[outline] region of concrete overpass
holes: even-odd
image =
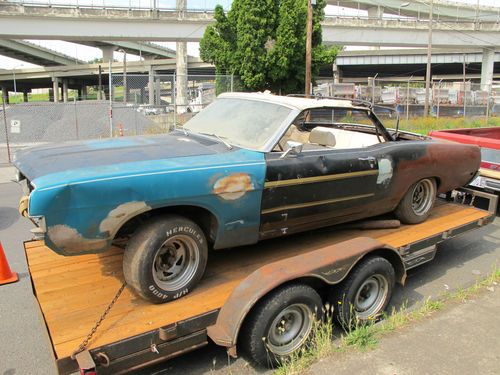
[[[386,81],[406,81],[411,75],[413,80],[425,80],[427,49],[382,49],[384,50],[342,51],[337,57],[335,66],[338,77],[344,82],[353,82],[366,83],[367,77],[373,77],[376,73],[379,79]],[[475,50],[467,49],[462,50],[440,49],[432,49],[432,80],[463,80],[465,67],[465,80],[479,81],[481,77],[483,58],[483,52],[480,48]],[[496,79],[500,79],[500,47],[493,55],[493,63],[492,76]],[[321,72],[325,75],[332,71]]]
[[[44,88],[51,88],[50,96],[55,101],[68,101],[68,89],[78,90],[80,98],[86,98],[87,86],[97,86],[101,82],[103,91],[107,91],[109,83],[109,63],[90,64],[66,66],[19,69],[15,69],[16,91],[23,94],[26,102],[28,97],[27,93],[33,89]],[[152,59],[141,61],[129,61],[126,67],[128,80],[127,85],[129,89],[133,88],[150,87],[154,84],[153,79],[159,75],[172,75],[176,68],[176,59]],[[196,58],[188,58],[188,71],[189,75],[201,74],[215,74],[214,67]],[[13,71],[0,69],[0,86],[4,100],[8,101],[8,93],[14,90]],[[114,75],[123,74],[124,66],[122,62],[113,62],[112,69]],[[59,93],[54,96],[54,92]]]
[[[153,13],[149,10],[132,10],[121,8],[116,9],[27,6],[0,1],[0,39],[54,39],[72,41],[102,40],[111,41],[199,41],[203,35],[205,27],[213,21],[212,12],[198,12],[158,11]],[[345,17],[328,17],[323,24],[323,39],[326,44],[426,47],[428,24],[422,20],[412,19],[397,19]],[[436,47],[466,47],[470,46],[495,47],[500,37],[500,24],[495,22],[435,21],[433,25],[434,32],[432,44]]]
[[[147,59],[155,59],[176,58],[176,51],[159,45],[147,42],[125,41],[77,41],[77,43],[101,49],[103,52],[103,61],[109,61],[109,58],[112,57],[112,52],[120,50],[124,51],[128,54],[131,54],[143,57]]]
[[[358,9],[366,11],[374,18],[378,14],[389,14],[403,16],[414,17],[418,19],[428,19],[429,13],[429,7],[423,0],[331,0],[327,0],[327,4],[354,9]],[[451,1],[434,0],[434,10],[433,8],[434,17],[440,20],[458,20],[475,21],[500,22],[500,7],[492,7],[473,4],[460,3]],[[429,0],[425,1],[429,4]]]
[[[0,39],[0,55],[31,63],[36,65],[49,66],[74,65],[75,64],[82,64],[86,63],[73,57],[22,40],[12,40]]]

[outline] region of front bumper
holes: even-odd
[[[33,234],[33,240],[45,240],[46,229],[45,218],[42,216],[35,216],[33,217],[29,216],[29,196],[25,195],[25,196],[21,197],[19,204],[18,210],[21,216],[28,218],[35,226],[35,228],[33,228],[29,231]]]

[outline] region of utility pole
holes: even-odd
[[[312,31],[313,17],[312,0],[308,0],[307,26],[306,31],[306,65],[305,70],[306,68],[305,79],[305,93],[306,97],[309,97],[311,93],[311,75],[312,53]]]
[[[431,56],[432,44],[432,39],[433,17],[433,0],[431,0],[430,3],[429,21],[428,35],[427,58],[426,76],[425,91],[425,98],[424,115],[427,116],[429,115],[429,108],[430,90],[431,68],[431,62],[432,54]]]

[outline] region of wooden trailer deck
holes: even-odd
[[[210,253],[206,275],[194,291],[181,299],[161,305],[154,305],[143,300],[126,289],[99,328],[88,348],[94,348],[134,336],[220,308],[240,281],[259,267],[270,262],[313,250],[358,236],[367,236],[375,238],[396,248],[417,242],[489,216],[489,212],[467,206],[449,203],[438,203],[427,221],[419,225],[403,226],[397,229],[371,230],[343,230],[333,227],[274,240],[265,241],[256,245]],[[72,257],[59,256],[47,248],[39,240],[25,243],[26,253],[35,293],[45,319],[57,359],[68,357],[79,346],[122,284],[122,249],[116,248],[103,254]]]

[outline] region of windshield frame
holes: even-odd
[[[253,151],[264,152],[266,153],[271,151],[275,144],[280,140],[282,136],[286,131],[292,122],[298,115],[301,111],[295,107],[291,105],[287,105],[282,103],[277,103],[267,100],[264,98],[237,98],[242,100],[258,102],[263,102],[272,104],[290,109],[290,112],[279,125],[266,142],[260,147],[251,147],[244,145],[239,144],[228,138],[222,136],[218,134],[222,139],[228,143],[239,148],[241,148]],[[187,132],[200,135],[206,137],[212,138],[214,137],[208,134],[204,134],[188,128],[184,128]],[[226,98],[218,98],[215,100],[223,100]],[[218,133],[215,130],[214,134]]]

